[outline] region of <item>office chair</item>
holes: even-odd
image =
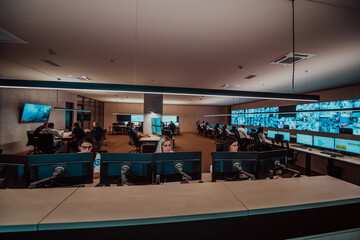
[[[39,134],[38,137],[38,150],[43,154],[51,154],[55,152],[56,150],[55,146],[54,148],[53,135],[51,134]]]
[[[135,150],[132,150],[128,152],[131,153],[141,153],[141,149],[140,149],[142,144],[141,143],[137,137],[138,136],[134,136],[134,134],[130,131],[128,131],[129,139],[129,144],[130,146],[134,146],[136,147]]]
[[[101,135],[100,138],[101,145],[107,146],[108,145],[104,144],[103,140],[104,142],[106,139],[106,135],[107,129],[102,129]]]
[[[33,133],[35,132],[33,131],[27,131],[28,142],[27,142],[26,146],[33,146],[33,150],[28,152],[27,155],[30,155],[28,154],[33,153],[35,155],[37,152],[37,146],[38,138],[34,138]]]
[[[216,152],[223,152],[224,150],[224,144],[222,143],[218,144],[216,144]]]

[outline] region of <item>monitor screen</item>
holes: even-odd
[[[144,115],[140,114],[133,114],[135,115],[131,115],[131,122],[143,122],[144,120]]]
[[[334,138],[324,137],[318,136],[314,136],[313,141],[313,145],[316,147],[326,148],[330,149],[334,149]]]
[[[152,125],[155,126],[161,126],[161,119],[159,118],[152,118]]]
[[[158,126],[156,126],[156,134],[161,135],[162,135],[162,128]]]
[[[154,153],[154,162],[155,166],[154,167],[155,171],[154,175],[159,177],[161,183],[168,182],[180,182],[184,180],[184,175],[177,170],[179,165],[182,167],[182,172],[189,176],[194,180],[201,180],[201,152],[180,152],[176,153]]]
[[[335,138],[335,149],[337,150],[349,152],[357,154],[360,154],[360,141],[359,141],[344,139]]]
[[[25,123],[42,122],[46,122],[48,121],[51,109],[51,106],[43,105],[39,105],[26,103],[24,107],[24,108],[21,119],[21,123]]]
[[[157,133],[156,130],[156,126],[152,126],[152,134],[156,134]]]
[[[60,154],[38,155],[28,156],[28,166],[30,173],[30,188],[51,187],[68,186],[82,184],[93,183],[93,153],[68,153],[66,154]],[[51,177],[56,176],[55,179]]]
[[[159,118],[155,118],[155,125],[157,126],[161,126],[161,119]]]
[[[284,136],[283,140],[286,141],[290,141],[290,132],[281,132],[279,131],[276,133]]]
[[[162,121],[165,122],[170,123],[172,121],[173,123],[178,122],[178,115],[163,115],[162,117]]]
[[[116,115],[117,119],[117,121],[131,121],[131,115]]]
[[[217,180],[241,180],[241,177],[239,175],[239,171],[234,166],[234,164],[240,164],[242,170],[255,176],[256,172],[257,156],[257,152],[212,152],[212,181],[214,182]]]
[[[152,174],[152,170],[153,154],[149,153],[101,153],[101,164],[100,183],[107,185],[114,184],[123,185],[127,184],[128,185],[134,184],[135,185],[149,185],[153,183]]]
[[[277,134],[277,131],[269,130],[267,132],[267,137],[270,138],[275,138],[275,134]]]
[[[313,145],[313,136],[311,135],[301,134],[297,134],[296,137],[296,141],[297,143],[311,146]]]

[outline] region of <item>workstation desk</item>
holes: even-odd
[[[289,147],[293,150],[300,152],[302,152],[306,154],[305,165],[305,171],[306,175],[310,176],[311,168],[311,157],[312,155],[326,158],[328,159],[328,166],[330,167],[334,166],[334,160],[337,161],[353,164],[360,166],[360,157],[356,156],[345,155],[339,156],[333,156],[328,154],[322,153],[325,150],[321,150],[314,147],[309,147],[303,148],[299,147],[299,144],[297,144],[289,143]],[[332,152],[331,150],[326,150],[326,152]],[[333,152],[335,154],[339,154],[337,153]]]
[[[286,238],[303,236],[356,228],[360,228],[360,222],[356,220],[360,213],[360,187],[328,176],[318,176],[286,179],[228,182],[114,187],[90,187],[71,189],[12,189],[0,190],[0,238],[23,239],[96,239],[130,238],[135,239],[143,238],[156,239],[208,239],[236,237],[242,239]]]

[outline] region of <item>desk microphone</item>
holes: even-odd
[[[281,164],[279,160],[276,160],[274,163],[275,167],[283,169],[287,169],[287,167],[285,165]]]
[[[255,180],[255,176],[251,174],[246,172],[243,170],[242,171],[241,163],[239,162],[235,162],[233,165],[234,169],[235,169],[240,173],[245,175],[251,179],[251,180]]]
[[[53,175],[50,177],[33,182],[29,185],[28,189],[36,188],[38,184],[47,182],[47,181],[56,179],[61,177],[65,175],[66,173],[66,172],[65,168],[61,166],[56,166],[53,172]]]

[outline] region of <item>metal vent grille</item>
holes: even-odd
[[[49,64],[53,66],[59,67],[60,65],[50,60],[41,60],[44,62]]]
[[[291,52],[287,54],[286,55],[279,58],[269,63],[273,64],[288,65],[292,65],[293,63],[297,63],[304,60],[308,59],[316,55],[312,54],[302,53],[295,53],[293,59],[293,53]]]
[[[244,78],[246,79],[251,79],[257,76],[255,75],[249,75]]]

